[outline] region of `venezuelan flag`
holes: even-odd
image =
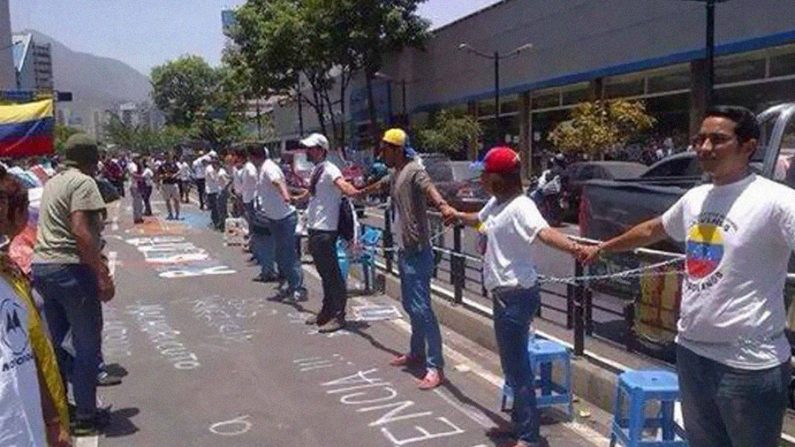
[[[686,265],[688,273],[691,277],[698,279],[704,278],[716,270],[720,263],[724,254],[723,239],[720,228],[714,225],[704,224],[699,224],[692,227],[688,233],[687,244],[687,254]]]
[[[53,152],[53,138],[54,128],[53,103],[50,99],[30,103],[0,106],[0,157],[22,157],[48,154]]]

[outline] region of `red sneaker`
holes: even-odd
[[[437,387],[443,383],[445,379],[442,371],[434,369],[429,369],[424,378],[420,381],[419,386],[419,390],[431,390]]]
[[[389,364],[396,367],[421,365],[423,363],[424,359],[420,357],[407,354],[403,354],[395,357],[391,360]]]

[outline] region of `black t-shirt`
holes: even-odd
[[[162,180],[162,184],[177,184],[179,180],[178,176],[179,168],[175,162],[165,161],[158,169],[158,173]]]

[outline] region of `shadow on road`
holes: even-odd
[[[128,436],[139,431],[139,428],[132,422],[132,418],[138,415],[141,411],[137,408],[125,408],[117,410],[111,412],[111,416],[110,425],[105,430],[105,436],[109,438]]]

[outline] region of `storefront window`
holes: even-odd
[[[567,87],[562,89],[562,105],[571,105],[583,102],[588,101],[590,92],[590,87],[589,83],[579,83],[570,87],[572,88]]]
[[[784,80],[786,81],[768,82],[751,85],[724,88],[718,87],[715,91],[715,101],[719,104],[725,104],[740,105],[748,108],[756,112],[760,112],[770,106],[790,101],[795,101],[795,80]]]
[[[604,97],[608,99],[632,96],[639,96],[644,94],[644,81],[643,77],[636,74],[632,75],[620,76],[604,78]]]
[[[478,102],[477,113],[479,117],[495,115],[495,106],[494,97]]]
[[[650,74],[647,79],[647,93],[651,94],[656,93],[660,93],[688,89],[690,88],[690,69],[688,64],[675,65],[677,66],[668,67],[662,70]]]
[[[790,46],[781,47],[770,50],[770,76],[773,77],[795,75],[795,45],[788,45]]]
[[[715,80],[716,84],[730,83],[760,79],[765,78],[765,56],[763,52],[754,52],[735,56],[729,56],[717,58],[715,62]]]
[[[502,114],[519,112],[520,106],[519,99],[518,95],[509,95],[501,99],[501,104],[500,109]]]
[[[532,102],[532,109],[540,109],[558,107],[560,106],[560,94],[558,89],[553,89],[551,90],[544,90],[533,93]]]

